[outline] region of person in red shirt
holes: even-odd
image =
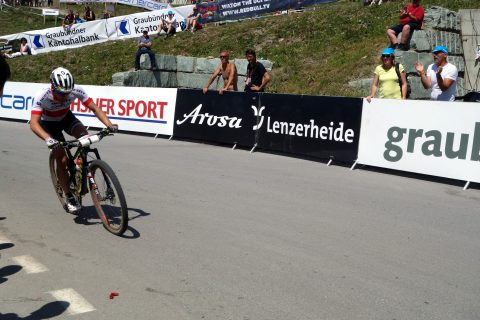
[[[414,30],[420,29],[422,25],[424,17],[424,8],[420,4],[420,0],[412,0],[412,4],[407,4],[404,8],[400,10],[400,21],[398,25],[391,27],[387,30],[387,34],[391,42],[391,46],[390,47],[394,49],[407,50],[409,46],[408,43]],[[397,35],[401,32],[402,34],[399,44],[397,40]]]

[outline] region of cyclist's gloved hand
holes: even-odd
[[[110,126],[108,126],[109,131],[112,133],[116,133],[118,130],[118,124],[113,124]]]
[[[46,144],[49,149],[53,149],[59,145],[59,141],[57,141],[57,140],[50,137],[49,137],[45,139]]]

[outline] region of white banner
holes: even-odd
[[[167,135],[172,135],[174,120],[177,89],[173,88],[150,88],[128,87],[109,87],[82,85],[87,93],[102,110],[106,113],[113,123],[118,123],[121,130]],[[29,120],[33,99],[37,91],[50,84],[7,82],[4,91],[4,95],[0,99],[0,118]],[[70,109],[86,126],[103,127],[100,121],[77,99],[71,104]]]
[[[105,31],[105,20],[97,20],[73,25],[69,28],[57,27],[40,30],[29,31],[23,33],[5,36],[2,36],[3,39],[12,40],[24,37],[37,53],[41,53],[79,47],[107,41],[108,37]]]
[[[159,10],[169,8],[171,6],[167,3],[161,3],[156,1],[148,0],[91,0],[60,0],[60,3],[75,4],[81,4],[104,3],[118,3],[131,6],[140,7],[145,9],[154,11],[155,10]]]
[[[407,100],[373,99],[370,104],[364,99],[362,118],[358,162],[363,164],[430,175],[480,183],[480,107],[474,103],[423,101]]]
[[[158,31],[161,18],[167,16],[168,11],[173,11],[178,23],[176,32],[180,32],[185,29],[186,18],[177,11],[171,8],[148,12],[144,12],[130,15],[92,21],[73,25],[69,28],[57,27],[40,30],[29,31],[23,33],[1,36],[1,38],[9,41],[25,37],[36,53],[41,53],[85,46],[103,42],[110,40],[117,40],[120,38],[129,38],[141,36],[144,29],[149,31],[150,34],[154,34]]]
[[[150,35],[155,34],[158,32],[161,19],[167,17],[169,11],[173,11],[176,19],[177,19],[177,32],[181,32],[185,27],[185,18],[183,17],[176,11],[171,9],[168,9],[145,13],[139,13],[126,16],[116,17],[110,18],[106,20],[106,30],[108,38],[114,40],[121,38],[138,37],[142,35],[143,30],[148,30]]]

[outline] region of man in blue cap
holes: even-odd
[[[177,26],[177,22],[173,11],[169,10],[166,18],[162,18],[161,22],[160,22],[158,34],[163,30],[165,32],[166,36],[166,37],[175,35]]]
[[[457,67],[447,61],[448,49],[444,46],[438,44],[432,51],[434,63],[429,65],[426,72],[423,65],[418,62],[415,64],[415,68],[420,75],[422,84],[426,90],[432,88],[431,97],[432,100],[445,101],[454,101],[455,97],[458,74]]]

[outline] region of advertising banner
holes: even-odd
[[[173,129],[177,89],[165,88],[109,87],[82,85],[87,93],[102,110],[106,113],[113,123],[118,123],[121,130],[167,135],[172,135]],[[7,82],[4,91],[4,95],[0,99],[0,117],[14,119],[29,120],[33,100],[36,92],[50,84]],[[71,111],[87,126],[103,127],[101,123],[92,112],[77,99],[70,106]]]
[[[81,47],[85,45],[89,45],[106,41],[109,40],[105,32],[105,20],[97,20],[73,25],[69,28],[57,27],[40,30],[29,31],[17,34],[6,36],[2,36],[3,39],[12,40],[25,37],[30,45],[37,53],[41,53],[72,48]]]
[[[44,29],[3,36],[1,37],[9,41],[25,37],[36,53],[43,53],[53,51],[79,47],[86,45],[90,45],[111,40],[117,40],[120,38],[129,38],[142,36],[142,30],[148,30],[150,35],[158,32],[161,19],[167,16],[168,11],[173,11],[177,22],[177,32],[183,31],[186,27],[186,18],[179,12],[187,12],[183,9],[178,11],[174,9],[170,8],[155,11],[138,13],[130,15],[98,20],[75,24],[68,28],[58,27]]]
[[[159,26],[162,19],[167,17],[169,11],[173,11],[174,15],[177,20],[177,32],[183,31],[186,27],[185,22],[185,18],[179,14],[176,10],[170,9],[164,9],[152,12],[140,13],[124,16],[110,18],[106,20],[106,32],[109,39],[116,40],[122,38],[138,37],[142,35],[143,30],[147,30],[151,36],[159,31]]]
[[[256,124],[256,116],[251,107],[257,104],[257,95],[251,95],[240,92],[226,92],[222,95],[210,90],[206,95],[200,90],[179,89],[177,98],[174,133],[175,137],[198,139],[206,141],[253,146],[255,142],[255,133],[253,130]]]
[[[343,162],[353,162],[357,158],[362,108],[362,99],[356,98],[268,94],[260,94],[260,106],[256,111],[259,118],[257,127],[258,135],[258,147],[265,149],[297,154],[301,154],[319,158],[332,159]]]
[[[454,179],[476,182],[480,182],[480,108],[475,104],[459,102],[409,101],[382,99],[374,99],[370,104],[364,99],[358,162],[363,164]]]
[[[60,0],[60,3],[75,4],[83,4],[106,3],[118,3],[131,6],[140,7],[149,10],[159,10],[171,7],[168,3],[161,3],[156,1],[148,0]]]
[[[223,20],[234,20],[244,18],[252,17],[266,13],[309,6],[331,2],[335,2],[337,0],[254,0],[220,0],[213,2],[205,2],[197,4],[197,6],[201,15],[201,23],[220,21]]]

